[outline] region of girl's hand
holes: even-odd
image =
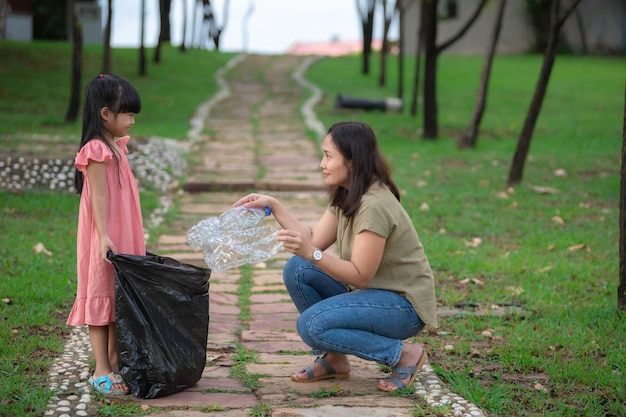
[[[112,262],[107,258],[107,254],[110,249],[114,254],[118,254],[113,243],[108,236],[105,237],[100,239],[100,251],[101,257],[105,262],[110,263]]]
[[[240,199],[234,203],[232,207],[243,206],[248,209],[255,208],[263,209],[266,207],[273,208],[272,206],[276,200],[272,197],[267,195],[252,193]]]
[[[313,245],[303,237],[301,233],[290,230],[279,230],[277,234],[276,240],[283,243],[283,247],[288,251],[296,255],[307,259],[311,259],[312,254],[315,249]]]

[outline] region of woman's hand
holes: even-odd
[[[313,245],[303,237],[301,233],[294,231],[285,229],[278,231],[276,240],[283,243],[284,248],[295,255],[302,257],[306,259],[311,259],[312,254],[315,249]]]
[[[264,209],[266,206],[272,209],[276,199],[270,196],[261,194],[252,193],[240,199],[234,203],[232,207],[243,206],[248,209],[255,208]]]

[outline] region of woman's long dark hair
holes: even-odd
[[[82,133],[79,151],[91,140],[99,140],[106,144],[112,151],[116,161],[118,163],[117,154],[114,148],[106,140],[105,133],[100,114],[102,108],[107,107],[116,115],[120,113],[139,113],[141,109],[141,102],[140,97],[136,89],[126,80],[114,74],[100,74],[92,79],[86,87],[84,96]],[[77,194],[82,194],[84,175],[76,168],[74,181]]]
[[[349,172],[348,188],[333,185],[330,190],[330,204],[341,208],[345,217],[350,217],[356,212],[360,205],[362,197],[375,181],[379,181],[388,187],[395,197],[400,200],[399,190],[391,178],[390,169],[379,149],[378,143],[374,132],[368,124],[354,121],[339,122],[331,126],[327,133],[347,163],[352,163]]]

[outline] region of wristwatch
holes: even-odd
[[[313,251],[312,258],[312,262],[315,263],[321,260],[323,255],[323,253],[320,249],[316,249]]]

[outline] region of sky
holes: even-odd
[[[343,41],[361,40],[361,30],[355,0],[230,0],[228,19],[220,40],[220,50],[231,52],[241,51],[264,54],[283,53],[295,42],[325,42],[335,39]],[[113,15],[111,43],[113,47],[137,47],[140,41],[140,0],[113,0]],[[146,0],[146,31],[145,42],[146,46],[154,46],[158,36],[158,0]],[[171,23],[172,44],[179,45],[182,37],[183,15],[184,0],[172,0]],[[218,22],[222,24],[224,13],[224,0],[213,0],[217,11]],[[191,12],[196,0],[186,0],[189,11],[188,30],[191,31]],[[98,0],[103,10],[103,19],[106,19],[106,0]],[[247,21],[244,17],[251,4],[255,8]]]

